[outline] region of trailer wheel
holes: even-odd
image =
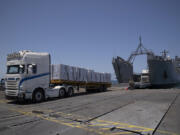
[[[103,88],[103,92],[106,92],[107,90],[107,88],[104,84]]]
[[[44,95],[42,91],[43,90],[36,90],[33,95],[33,101],[37,103],[42,102],[44,99]]]
[[[104,86],[102,85],[100,86],[99,87],[97,91],[99,92],[103,92],[104,90]]]
[[[92,90],[86,88],[86,92],[88,93],[92,92]]]
[[[65,90],[64,89],[60,89],[59,92],[59,96],[60,98],[65,97]]]
[[[74,95],[74,91],[72,87],[71,87],[68,89],[67,96],[69,96],[69,97]]]

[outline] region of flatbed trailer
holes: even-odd
[[[84,82],[86,81],[82,82],[73,81],[61,80],[51,80],[51,84],[56,85],[54,86],[62,85],[66,85],[77,86],[78,88],[80,87],[85,88],[87,92],[91,92],[89,91],[96,89],[100,91],[106,91],[108,87],[111,87],[111,83],[103,82]]]

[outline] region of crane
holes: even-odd
[[[139,40],[140,42],[137,48],[134,52],[132,52],[127,61],[131,64],[133,64],[134,60],[137,55],[145,55],[143,54],[148,55],[153,55],[153,52],[145,48],[142,43],[141,37],[140,35]]]

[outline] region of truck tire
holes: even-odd
[[[43,90],[36,90],[33,95],[33,102],[38,103],[43,101],[44,99],[44,95],[42,91]]]
[[[59,98],[61,98],[65,97],[65,93],[66,94],[64,89],[61,88],[59,91]]]
[[[86,88],[86,92],[89,93],[93,92],[92,91],[92,90]]]
[[[71,87],[69,88],[68,89],[67,96],[70,97],[74,95],[74,91],[72,87]]]
[[[103,88],[103,92],[106,92],[107,90],[107,88],[104,84]]]
[[[104,90],[104,86],[102,85],[100,86],[99,87],[97,91],[99,92],[103,92]]]

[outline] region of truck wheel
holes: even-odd
[[[37,90],[37,92],[36,90],[33,96],[33,101],[39,103],[37,102],[42,102],[44,100],[44,96],[42,91],[41,90]]]
[[[100,86],[97,91],[99,92],[103,92],[104,90],[104,86]]]
[[[59,92],[59,96],[60,98],[65,97],[65,90],[64,89],[60,89]]]
[[[74,95],[74,91],[73,88],[70,87],[68,90],[67,96],[69,96],[69,97]]]
[[[87,94],[88,93],[92,92],[92,90],[88,89],[86,89]]]
[[[107,87],[105,86],[103,86],[103,92],[106,92],[107,91]]]

